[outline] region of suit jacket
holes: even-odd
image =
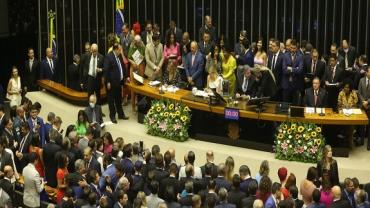
[[[1,158],[0,160],[1,164],[0,167],[0,171],[4,172],[4,167],[7,165],[11,166],[14,170],[13,163],[13,161],[10,153],[6,152],[5,149],[0,153],[1,154]]]
[[[83,83],[81,78],[80,77],[81,72],[80,71],[80,65],[78,65],[74,63],[72,63],[72,64],[68,66],[67,77],[67,82],[68,80],[67,86],[72,89],[78,91],[81,89],[80,84],[81,83]]]
[[[14,187],[12,183],[11,184],[10,179],[4,178],[0,180],[0,185],[1,189],[3,189],[9,196],[14,203]]]
[[[120,68],[119,67],[116,58],[116,57],[112,50],[105,58],[104,61],[105,81],[106,83],[110,83],[111,85],[116,87],[120,86],[121,82],[120,76],[121,76]],[[121,65],[122,69],[123,80],[125,80],[126,75],[127,76],[125,72],[126,71],[121,56],[117,56],[120,60]]]
[[[353,67],[354,64],[357,57],[358,57],[356,51],[356,49],[352,46],[351,45],[348,49],[347,56],[348,63],[348,67]],[[343,48],[340,48],[339,47],[338,52],[343,58],[343,65],[344,63],[343,67],[345,67],[345,61],[346,53]]]
[[[224,188],[228,191],[232,190],[231,189],[231,183],[228,181],[222,176],[218,176],[218,177],[214,179],[216,184],[216,188],[217,192],[220,188]]]
[[[242,199],[246,197],[246,194],[238,189],[236,190],[232,189],[228,194],[228,202],[232,204],[236,205],[236,207],[241,208],[242,206]]]
[[[55,143],[54,142],[50,142],[46,144],[43,149],[43,157],[44,163],[45,175],[47,182],[48,185],[55,188],[56,186],[57,188],[57,180],[56,176],[57,170],[57,162],[56,158],[57,152],[61,150],[61,147]]]
[[[18,142],[17,134],[16,134],[15,130],[11,130],[9,131],[8,129],[4,128],[3,133],[2,135],[5,136],[8,142],[8,147],[13,151],[15,151],[16,150],[14,146],[14,142]]]
[[[256,199],[256,196],[254,195],[252,195],[247,197],[243,199],[242,199],[241,203],[243,208],[253,208],[253,204]],[[299,208],[301,208],[300,206]]]
[[[261,71],[262,73],[262,77],[258,80],[256,80],[257,84],[257,91],[256,96],[259,97],[265,96],[270,97],[274,97],[276,93],[277,89],[277,85],[276,84],[271,76],[270,72],[266,71]]]
[[[330,178],[332,186],[339,185],[337,186],[341,185],[339,184],[338,167],[336,160],[333,160],[332,164],[330,165],[331,173]],[[324,166],[323,161],[319,161],[317,164],[318,177],[322,177],[323,176]]]
[[[166,192],[166,188],[170,186],[172,186],[174,189],[174,194],[176,195],[182,191],[181,189],[180,191],[180,181],[175,178],[175,177],[170,176],[168,177],[163,179],[160,183],[159,192],[159,196],[162,198],[164,198]]]
[[[15,164],[17,164],[17,170],[21,170],[28,164],[29,148],[30,145],[32,140],[32,132],[29,132],[28,134],[23,137],[22,138],[19,143],[17,147],[17,150],[23,154],[23,156],[21,160],[20,161],[17,156],[16,160],[19,161]],[[21,148],[21,145],[23,141],[24,143],[23,148]]]
[[[161,182],[161,181],[169,176],[169,173],[159,168],[156,168],[154,171],[154,179],[159,182]]]
[[[278,87],[281,87],[281,83],[283,72],[283,67],[284,55],[282,52],[278,52],[278,53],[275,58],[275,66],[273,69],[273,62],[272,64],[274,54],[270,53],[268,56],[268,58],[267,67],[272,70],[273,73],[275,77],[276,83]]]
[[[93,155],[90,162],[86,164],[87,166],[87,170],[96,170],[99,174],[100,176],[101,174],[101,167],[99,163],[95,157]]]
[[[148,32],[145,30],[141,33],[141,38],[144,44],[147,45],[148,44],[147,39]],[[152,33],[153,35],[153,32]]]
[[[191,208],[192,204],[192,198],[193,194],[188,194],[188,195],[179,199],[178,201],[181,205],[182,206],[190,206]]]
[[[40,207],[40,192],[44,189],[44,185],[41,181],[41,179],[34,165],[34,164],[29,163],[23,170],[22,174],[24,177],[24,189],[23,202],[26,206],[31,207]]]
[[[211,163],[212,165],[212,178],[216,178],[218,174],[218,166],[213,163]],[[200,167],[201,169],[203,179],[205,176],[205,166],[207,163],[205,165]]]
[[[45,139],[45,135],[46,133],[49,134],[47,133],[49,132],[45,132],[45,128],[43,120],[41,117],[37,117],[36,120],[37,124],[41,125],[40,126],[40,128],[39,128],[37,133],[39,134],[40,138],[40,147],[44,147],[42,146],[44,145],[46,140]],[[30,129],[30,131],[33,131],[34,130],[34,126],[32,118],[30,116],[27,121],[29,125]]]
[[[206,30],[210,35],[210,41],[216,41],[217,39],[217,35],[216,30],[214,26],[212,26],[209,28],[205,25],[203,25],[199,30],[199,39],[198,39],[199,41],[203,40],[203,35]]]
[[[163,46],[160,42],[155,48],[154,44],[150,43],[146,45],[145,52],[145,58],[146,64],[145,71],[145,75],[148,76],[150,80],[154,80],[161,77],[162,73],[162,68],[164,60],[163,51]],[[159,67],[159,71],[155,76],[154,73],[154,69],[157,65]]]
[[[255,181],[257,182],[256,180],[250,177],[251,178],[244,179],[246,180],[241,180],[241,182],[239,188],[239,189],[245,193],[246,193],[246,196],[249,196],[250,195],[249,190],[249,184],[251,181]]]
[[[92,60],[93,55],[91,53],[87,55],[86,54],[86,58],[83,64],[85,65],[81,65],[82,69],[82,79],[86,79],[88,76],[90,64],[91,58]],[[98,53],[97,56],[97,68],[99,68],[103,69],[104,67],[104,56],[102,54]],[[97,78],[102,76],[102,72],[98,72],[100,73],[97,73]]]
[[[351,207],[350,203],[346,200],[337,200],[339,201],[334,201],[330,206],[330,208],[351,208]]]
[[[242,95],[242,94],[249,95],[252,97],[254,97],[256,95],[257,91],[257,84],[254,76],[251,76],[248,80],[248,85],[246,91],[243,90],[244,76],[244,72],[243,74],[242,72],[237,74],[237,83],[236,88],[237,86],[236,92]]]
[[[220,202],[217,206],[214,207],[217,208],[236,208],[236,205],[229,203],[225,201]]]
[[[304,64],[304,73],[307,74],[313,74],[314,77],[319,77],[317,78],[322,79],[325,72],[326,65],[325,62],[324,62],[319,59],[316,63],[316,69],[314,73],[312,71],[312,58],[310,57],[311,58],[306,58]],[[312,82],[312,79],[311,80]]]
[[[341,68],[339,64],[338,66],[337,64],[334,77],[333,79],[333,71],[332,71],[330,66],[327,67],[323,77],[323,81],[328,81],[330,83],[341,83],[343,80],[343,68]]]
[[[176,42],[181,43],[182,38],[183,34],[183,32],[180,28],[176,27],[175,30],[176,31],[172,31],[171,29],[168,29],[166,32],[166,34],[170,33],[174,33],[175,35]]]
[[[120,42],[122,46],[123,50],[125,56],[127,57],[128,51],[132,41],[133,41],[134,37],[129,33],[126,37],[122,32],[119,36],[120,38]]]
[[[326,107],[327,103],[327,93],[325,89],[321,88],[319,89],[318,93],[318,97],[316,102],[316,106],[315,106],[314,91],[312,87],[307,89],[306,90],[305,92],[304,103],[306,107],[317,107],[321,108]]]
[[[198,42],[199,51],[204,55],[204,57],[214,50],[214,46],[215,46],[213,42],[211,41],[205,45],[204,41],[199,41],[201,42]]]
[[[39,79],[40,71],[40,64],[39,62],[35,57],[32,65],[30,69],[30,61],[28,58],[25,62],[24,66],[24,70],[20,73],[21,75],[22,80],[22,84],[28,88],[28,90],[36,89],[37,85],[37,80]]]
[[[251,67],[254,67],[254,55],[252,50],[250,49],[249,49],[243,53],[238,57],[237,61],[238,65],[247,65]]]
[[[264,205],[265,208],[275,208],[277,207],[272,195],[272,193],[267,199]]]
[[[58,62],[56,58],[54,58],[52,59],[53,63],[53,69],[51,69],[47,58],[43,59],[40,65],[40,79],[44,79],[51,80],[57,82],[59,82],[59,73],[57,64]]]
[[[88,118],[88,122],[91,123],[92,123],[93,119],[93,110],[95,110],[95,119],[97,123],[101,124],[103,123],[102,110],[100,105],[95,105],[94,109],[93,109],[89,106],[85,108],[85,112],[86,112]]]
[[[362,78],[361,77],[358,87],[358,91],[359,97],[361,104],[364,101],[368,101],[370,104],[370,86],[368,89],[367,87],[366,78],[367,80],[366,76]]]
[[[188,53],[186,57],[185,64],[186,76],[188,77],[192,77],[192,79],[195,85],[198,89],[202,89],[204,85],[203,82],[204,59],[203,56],[200,51],[197,51],[195,55],[194,62],[192,65],[192,53]]]
[[[304,78],[303,69],[303,65],[302,56],[298,53],[295,54],[295,58],[293,62],[291,54],[290,52],[286,52],[284,56],[282,69],[283,73],[282,77],[281,84],[282,89],[287,89],[290,87],[295,90],[302,90],[304,85],[303,78]],[[288,71],[288,67],[292,67],[292,71]]]

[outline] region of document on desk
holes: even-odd
[[[361,115],[362,113],[361,109],[343,109],[343,114],[346,115]]]
[[[309,114],[320,113],[325,113],[325,108],[316,108],[316,112],[315,113],[315,108],[313,107],[306,107],[305,109],[305,113]]]
[[[133,59],[137,65],[141,64],[142,60],[143,62],[143,57],[137,49],[133,54],[133,56],[132,54]]]

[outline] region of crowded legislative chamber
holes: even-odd
[[[367,57],[370,51],[370,0],[0,0],[0,42],[1,48],[0,75],[0,207],[123,208],[214,208],[369,208],[370,180],[370,68]]]

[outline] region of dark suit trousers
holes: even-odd
[[[108,100],[108,104],[110,113],[110,118],[111,120],[115,119],[115,114],[117,113],[119,118],[121,118],[125,116],[122,106],[122,102],[121,85],[117,84],[119,85],[113,84],[111,82],[111,89],[107,91]]]
[[[95,94],[97,98],[97,104],[101,105],[102,104],[101,101],[100,89],[101,83],[100,77],[98,76],[95,78],[91,76],[88,75],[87,84],[87,88],[88,96],[95,93]]]

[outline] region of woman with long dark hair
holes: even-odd
[[[57,178],[57,190],[58,188],[57,197],[57,202],[58,204],[61,203],[64,196],[65,189],[67,188],[67,184],[65,180],[65,176],[68,175],[68,168],[69,159],[66,154],[62,153],[58,158],[58,169],[56,174]]]
[[[78,119],[76,123],[76,129],[78,138],[79,137],[84,137],[86,133],[86,131],[89,125],[88,120],[88,118],[86,112],[84,110],[80,110],[78,113]]]
[[[330,182],[332,186],[340,185],[339,184],[338,167],[337,162],[332,156],[332,149],[330,145],[326,145],[324,148],[323,152],[323,156],[321,160],[317,163],[317,169],[319,180],[322,180],[323,177],[326,176],[330,178]]]
[[[165,64],[171,58],[175,60],[177,65],[181,64],[181,56],[180,47],[179,43],[176,42],[176,39],[175,34],[170,32],[166,36],[166,44],[165,44],[163,53]]]

